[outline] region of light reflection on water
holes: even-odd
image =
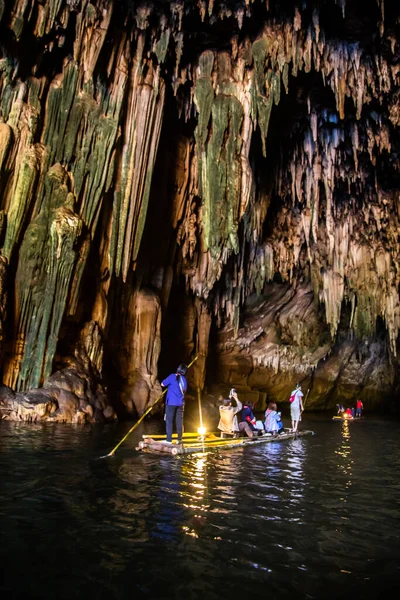
[[[351,433],[350,429],[354,426],[358,426],[358,424],[349,423],[347,419],[340,423],[342,438],[339,447],[335,452],[338,457],[338,461],[337,466],[339,470],[345,477],[344,490],[346,491],[350,489],[352,484],[352,467],[353,463],[352,456]],[[339,499],[346,504],[347,499],[347,495]]]
[[[317,436],[216,454],[203,454],[177,459],[167,456],[138,455],[132,451],[137,442],[133,439],[114,460],[92,461],[88,458],[103,454],[122,434],[124,428],[85,428],[62,426],[17,426],[2,423],[0,439],[0,509],[4,578],[1,591],[15,597],[66,598],[88,596],[111,600],[125,598],[231,598],[244,591],[274,598],[335,598],[378,590],[380,595],[386,582],[395,587],[400,576],[397,561],[399,546],[399,425],[395,423],[334,423],[326,421],[313,423]],[[59,584],[60,564],[65,577]]]
[[[202,525],[210,506],[207,502],[208,489],[207,470],[207,459],[210,457],[206,454],[194,456],[193,461],[184,461],[182,465],[182,473],[189,482],[188,486],[185,490],[180,492],[185,507],[194,510],[190,522],[187,522],[182,525],[182,531],[187,535],[197,538],[199,538],[198,529],[202,530]]]

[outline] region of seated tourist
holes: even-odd
[[[218,428],[221,432],[221,436],[223,439],[224,434],[237,435],[239,432],[239,427],[237,415],[242,409],[242,404],[239,400],[235,388],[230,391],[229,399],[225,399],[219,396],[223,403],[219,408],[220,418]]]
[[[345,412],[346,417],[348,418],[352,417],[352,410],[351,408],[347,408]]]
[[[264,427],[266,432],[275,435],[283,431],[283,426],[281,418],[280,413],[277,412],[277,406],[275,402],[270,402],[265,413],[265,420]]]
[[[263,426],[261,422],[258,425],[256,418],[253,413],[253,409],[254,407],[252,403],[249,402],[244,404],[242,412],[242,417],[239,426],[240,431],[245,432],[248,437],[255,437],[262,434]]]

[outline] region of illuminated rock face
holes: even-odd
[[[146,2],[117,0],[0,0],[0,343],[5,387],[0,395],[3,416],[78,421],[116,417],[112,406],[126,413],[142,412],[159,394],[158,381],[181,361],[200,354],[188,379],[195,390],[218,382],[283,400],[296,380],[312,385],[308,405],[328,409],[340,398],[350,402],[359,395],[372,407],[395,395],[397,383],[400,316],[399,105],[400,60],[399,13],[396,0],[368,0],[361,5],[343,0],[298,3],[267,0]]]
[[[296,383],[301,382],[305,393],[310,389],[306,404],[309,409],[332,409],[338,401],[345,405],[352,405],[359,394],[370,408],[377,408],[390,396],[395,384],[395,369],[389,358],[386,340],[377,335],[372,339],[357,340],[348,336],[346,332],[339,331],[336,343],[331,338],[329,326],[323,323],[321,309],[316,303],[311,285],[298,284],[295,289],[287,284],[266,284],[263,295],[249,297],[245,305],[243,325],[235,336],[232,326],[228,325],[218,332],[213,351],[213,359],[210,363],[210,378],[218,384],[213,386],[217,393],[222,390],[220,382],[226,382],[225,387],[235,387],[260,405],[267,401],[287,401]]]

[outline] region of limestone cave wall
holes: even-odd
[[[113,420],[119,415],[140,413],[160,394],[159,380],[180,362],[199,356],[189,376],[191,389],[212,396],[232,385],[262,404],[267,397],[285,401],[294,382],[300,380],[310,389],[308,407],[330,409],[338,399],[351,402],[359,395],[371,409],[395,398],[398,390],[400,251],[399,133],[400,119],[400,6],[392,0],[304,0],[300,2],[269,0],[156,0],[0,0],[0,345],[3,386],[0,392],[0,412],[3,418],[70,421]]]

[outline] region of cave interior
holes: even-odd
[[[291,389],[298,380],[309,390],[308,409],[323,410],[361,398],[366,409],[395,408],[399,389],[400,269],[400,88],[400,10],[397,0],[229,0],[167,1],[101,0],[0,0],[0,345],[3,385],[0,392],[0,412],[3,418],[87,422],[141,414],[160,395],[160,381],[178,365],[199,356],[189,373],[190,397],[200,392],[206,405],[215,406],[217,397],[233,386],[261,410],[269,400],[287,403]]]

